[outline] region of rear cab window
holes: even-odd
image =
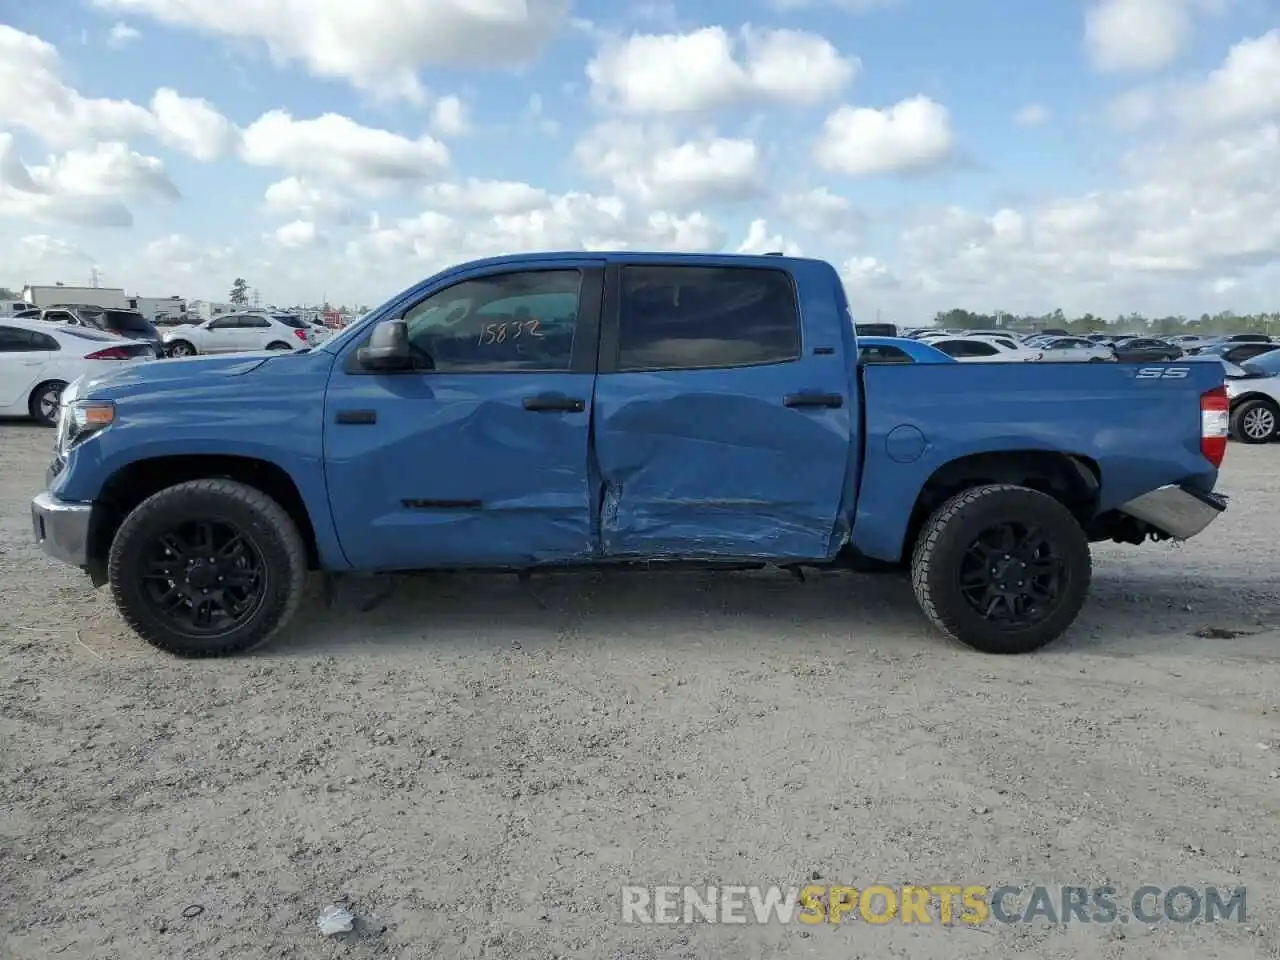
[[[914,362],[913,358],[899,347],[887,345],[873,345],[859,347],[859,360],[864,363],[910,363]]]
[[[781,270],[759,267],[631,265],[623,267],[617,363],[618,372],[705,369],[783,363],[800,359],[802,340],[799,310],[792,276]]]

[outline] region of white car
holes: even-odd
[[[299,319],[278,317],[261,313],[243,312],[222,315],[199,324],[185,324],[166,329],[163,335],[167,355],[176,358],[207,354],[262,351],[291,351],[312,347],[308,323]]]
[[[1260,444],[1271,442],[1280,434],[1280,348],[1244,361],[1236,367],[1226,363],[1225,383],[1230,403],[1230,430],[1233,437],[1245,443]]]
[[[1115,356],[1110,347],[1081,337],[1058,337],[1045,342],[1037,343],[1035,348],[1041,352],[1043,360],[1057,362],[1115,362]]]
[[[1015,345],[1011,339],[993,337],[972,336],[968,337],[932,337],[923,341],[959,361],[966,362],[1026,362],[1040,360],[1041,354],[1037,351],[1028,349]]]
[[[0,319],[0,416],[28,416],[48,425],[56,425],[61,394],[68,384],[84,375],[98,376],[132,362],[156,360],[156,351],[149,342],[127,339],[93,328],[53,324],[38,320]]]

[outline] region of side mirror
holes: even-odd
[[[392,319],[379,322],[374,328],[367,345],[358,349],[357,358],[360,365],[367,369],[383,371],[406,370],[413,368],[413,355],[408,340],[407,325],[403,319]]]

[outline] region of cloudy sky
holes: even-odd
[[[913,322],[946,308],[1119,313],[1280,309],[1280,0],[657,0],[630,4],[583,0],[0,0],[0,284],[87,282],[92,269],[132,294],[222,298],[240,274],[270,302],[378,302],[446,264],[490,253],[579,247],[802,252],[838,263],[858,315]]]

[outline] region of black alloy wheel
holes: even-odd
[[[262,604],[268,577],[261,553],[241,531],[225,521],[193,520],[153,535],[140,553],[138,575],[143,588],[142,594],[156,615],[175,632],[194,640],[214,640],[229,635],[249,620]]]
[[[958,588],[970,606],[986,620],[1003,628],[1025,628],[1043,622],[1056,608],[1062,593],[1065,562],[1041,526],[1015,522],[998,523],[981,532],[969,546],[957,572]]]

